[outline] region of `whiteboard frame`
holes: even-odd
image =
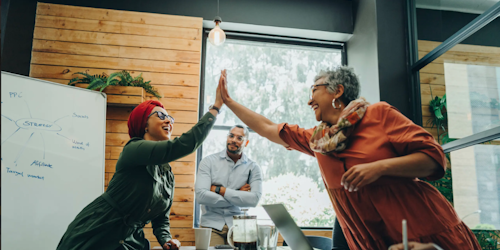
[[[102,193],[104,193],[105,175],[105,171],[106,151],[105,153],[106,147],[106,131],[107,103],[107,97],[106,93],[96,91],[77,87],[48,81],[30,77],[22,75],[12,73],[4,71],[1,71],[1,75],[5,74],[8,75],[22,78],[41,82],[55,85],[70,88],[76,90],[90,92],[99,95],[99,94],[103,97],[104,97],[105,104],[106,104],[104,108],[104,122],[103,126],[104,126],[103,145],[104,153],[103,151],[102,172],[101,185],[102,189]]]

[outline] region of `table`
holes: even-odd
[[[182,246],[181,245],[180,250],[196,250],[195,246]],[[280,246],[279,247],[278,245],[277,250],[290,250],[290,247],[284,246],[286,247]],[[151,249],[157,250],[161,250],[163,248],[159,247],[155,247]],[[207,250],[217,250],[213,247],[209,247],[209,249]],[[314,248],[314,250],[319,250],[321,249]]]
[[[181,245],[180,250],[196,250],[195,246],[182,246]],[[164,248],[158,246],[151,249],[155,250],[160,250]],[[217,250],[213,247],[209,247],[209,249],[207,250]],[[229,248],[228,250],[230,250]]]

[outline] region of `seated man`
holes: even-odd
[[[201,204],[202,215],[200,225],[201,227],[212,228],[212,232],[210,246],[227,244],[227,236],[228,228],[232,226],[233,222],[233,216],[242,214],[240,207],[255,207],[258,203],[262,195],[262,177],[260,167],[243,153],[243,149],[248,145],[249,130],[245,127],[240,125],[235,125],[229,132],[227,139],[227,148],[220,152],[206,157],[200,162],[196,179],[195,189],[197,201]]]

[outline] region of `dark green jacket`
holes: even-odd
[[[169,216],[174,194],[174,176],[168,163],[193,153],[202,143],[215,123],[215,118],[211,113],[207,113],[202,118],[192,129],[174,140],[166,141],[147,141],[140,138],[133,138],[125,145],[116,165],[116,172],[109,184],[107,191],[82,210],[68,227],[57,248],[59,250],[110,249],[145,249],[145,240],[143,230],[144,225],[152,222],[153,232],[161,245],[172,239],[170,232]]]

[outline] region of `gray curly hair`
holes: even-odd
[[[359,97],[359,91],[360,87],[359,80],[354,72],[352,67],[342,66],[331,70],[321,70],[319,74],[314,78],[314,82],[324,78],[324,83],[328,84],[327,89],[330,93],[335,93],[339,84],[343,85],[344,89],[344,92],[341,98],[345,105],[347,105],[352,101]]]

